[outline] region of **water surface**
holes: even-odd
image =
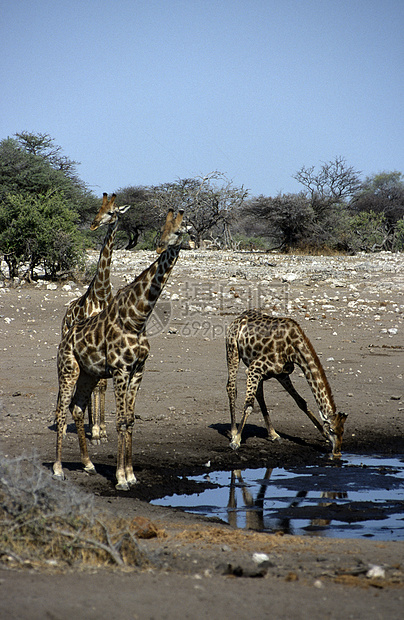
[[[345,455],[339,465],[329,462],[310,467],[236,470],[232,471],[212,471],[203,476],[196,476],[189,479],[202,483],[210,482],[214,486],[193,495],[175,495],[155,500],[154,504],[180,508],[185,511],[219,518],[235,527],[252,529],[271,533],[281,531],[290,534],[351,538],[368,537],[378,540],[404,540],[404,458],[394,457]]]

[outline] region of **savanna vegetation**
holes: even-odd
[[[333,252],[347,253],[404,250],[404,175],[399,171],[382,172],[363,178],[361,172],[348,165],[342,156],[318,166],[303,167],[293,175],[302,187],[301,192],[266,196],[250,196],[243,186],[237,187],[219,172],[215,171],[202,178],[180,179],[155,186],[129,185],[123,188],[107,188],[109,192],[116,191],[118,204],[129,204],[135,207],[124,213],[116,247],[145,249],[152,248],[164,215],[169,207],[185,209],[191,244],[197,247],[229,248],[237,250]],[[49,135],[21,132],[0,141],[0,255],[6,267],[0,277],[36,279],[40,275],[50,279],[56,279],[83,268],[86,247],[99,245],[105,232],[102,228],[94,233],[89,233],[89,225],[100,203],[99,198],[88,189],[77,173],[78,162],[70,160]]]
[[[56,484],[49,472],[42,466],[35,455],[7,458],[0,455],[0,555],[3,562],[12,563],[22,568],[81,567],[119,566],[124,567],[147,567],[150,563],[149,559],[139,546],[138,540],[164,536],[164,531],[158,529],[147,519],[139,517],[130,520],[114,519],[109,515],[101,514],[94,508],[93,497],[68,483]]]

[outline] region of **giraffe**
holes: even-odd
[[[116,233],[119,221],[118,216],[130,209],[130,204],[118,207],[115,202],[117,196],[113,193],[110,200],[104,191],[102,204],[89,229],[96,230],[100,225],[109,224],[100,254],[95,274],[86,292],[79,298],[72,301],[69,305],[62,321],[61,333],[63,337],[75,322],[84,320],[100,312],[113,300],[113,294],[110,279],[111,261]],[[92,443],[98,444],[102,441],[107,441],[105,418],[105,397],[107,386],[107,379],[101,379],[93,392],[93,403],[90,397],[88,404],[88,410],[92,439]]]
[[[297,322],[291,318],[279,318],[270,316],[258,310],[251,309],[246,311],[234,320],[229,327],[226,337],[226,351],[228,371],[227,389],[231,419],[231,448],[238,449],[240,445],[242,432],[248,416],[252,411],[255,397],[259,404],[270,440],[280,439],[271,422],[264,398],[263,385],[264,381],[273,377],[277,379],[318,429],[331,443],[333,458],[341,457],[341,449],[344,426],[347,415],[343,413],[337,413],[331,389],[320,361],[311,343]],[[293,372],[295,363],[301,367],[309,384],[317,404],[322,424],[317,419],[309,409],[306,402],[298,393],[293,386],[289,375]],[[235,416],[236,388],[236,379],[240,358],[247,367],[247,388],[242,419],[237,429]]]
[[[75,323],[60,343],[58,353],[58,369],[59,391],[56,413],[57,427],[56,460],[53,466],[54,478],[64,479],[61,458],[63,433],[67,412],[70,406],[77,430],[82,463],[86,472],[95,474],[95,468],[89,457],[84,430],[84,412],[94,387],[100,379],[112,377],[116,402],[116,424],[118,439],[116,477],[118,490],[127,490],[137,482],[133,471],[132,454],[132,438],[134,422],[134,409],[136,397],[150,348],[146,333],[146,324],[176,262],[179,255],[184,228],[182,222],[184,211],[180,210],[174,219],[174,210],[170,208],[157,249],[159,257],[132,282],[118,292],[109,305],[100,313],[80,323]]]

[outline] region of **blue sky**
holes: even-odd
[[[131,185],[152,185],[222,171],[235,185],[247,188],[253,196],[299,191],[302,187],[291,177],[303,166],[317,166],[340,155],[365,176],[384,171],[404,171],[404,0],[68,0],[3,0],[0,25],[1,57],[0,140],[21,131],[50,134],[68,157],[79,162],[78,175],[97,196]]]

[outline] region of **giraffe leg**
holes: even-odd
[[[117,457],[116,478],[118,483],[114,486],[118,490],[122,490],[126,491],[129,490],[129,486],[127,483],[125,474],[124,469],[124,461],[125,439],[125,435],[126,429],[119,426],[117,426],[118,440]]]
[[[117,455],[117,461],[116,474],[117,484],[115,485],[118,490],[128,490],[129,487],[126,481],[124,465],[125,457],[125,434],[126,428],[125,424],[126,402],[127,381],[125,375],[120,372],[115,372],[113,376],[113,381],[116,405],[116,426],[118,438]]]
[[[59,418],[57,418],[60,405],[59,404],[60,393],[59,391],[58,397],[57,406],[54,417],[54,421],[57,427],[58,419]],[[67,426],[66,413],[64,417],[64,422],[62,434],[63,438],[66,436],[67,432]]]
[[[130,381],[127,399],[127,414],[128,418],[127,427],[127,431],[125,437],[125,472],[126,480],[129,486],[133,486],[137,481],[133,469],[133,464],[132,449],[133,445],[132,440],[134,421],[135,420],[134,413],[136,397],[138,392],[143,375],[144,362],[135,374],[133,376]]]
[[[241,436],[247,419],[253,409],[254,401],[259,383],[262,379],[260,371],[252,365],[248,368],[247,377],[247,384],[243,415],[236,434],[231,440],[230,447],[235,450],[239,448],[241,443]]]
[[[94,414],[95,409],[96,411],[96,401],[95,403],[96,397],[95,398],[96,387],[95,389],[92,396],[89,400],[87,408],[88,412],[88,418],[89,426],[91,430],[92,435],[93,433],[93,429],[95,425]]]
[[[100,411],[100,436],[101,442],[107,442],[108,440],[106,428],[105,413],[105,406],[107,386],[107,379],[102,379],[99,384],[100,398],[99,413]]]
[[[59,391],[55,415],[57,428],[56,451],[56,459],[53,465],[53,478],[61,480],[65,479],[62,466],[62,446],[63,438],[65,434],[67,425],[66,418],[70,403],[72,400],[79,371],[77,363],[73,368],[73,372],[68,374],[59,373]]]
[[[125,474],[126,482],[129,488],[133,486],[137,483],[137,480],[133,470],[132,441],[133,443],[133,425],[128,425],[125,435]]]
[[[236,484],[239,480],[239,475],[241,478],[241,474],[240,470],[232,470],[231,475],[229,498],[227,507],[228,511],[228,517],[229,525],[234,528],[237,528],[237,516],[238,514],[236,510],[237,506],[236,489]]]
[[[85,471],[90,474],[95,474],[96,470],[90,458],[88,453],[86,437],[85,436],[84,419],[85,407],[83,410],[80,406],[76,405],[72,409],[72,415],[76,426],[79,443],[82,464]]]
[[[116,475],[117,483],[114,487],[119,490],[129,490],[131,486],[135,485],[137,481],[133,470],[132,449],[132,440],[134,421],[134,409],[137,392],[143,375],[143,364],[128,382],[125,374],[116,372],[114,375],[114,388],[116,401],[117,417],[118,446]]]
[[[321,424],[307,406],[307,402],[301,397],[294,387],[288,374],[283,373],[274,376],[279,382],[292,397],[295,401],[298,406],[310,419],[323,436],[325,436],[323,428]]]
[[[265,425],[268,433],[269,438],[273,441],[280,440],[280,437],[273,427],[266,405],[264,398],[263,381],[262,379],[258,385],[256,394],[256,398],[261,410],[264,420]]]
[[[55,414],[57,430],[56,451],[56,459],[53,465],[53,479],[65,480],[62,465],[62,443],[66,430],[66,416],[69,403],[71,399],[71,395],[64,397],[59,393],[56,411]],[[74,386],[73,385],[72,391],[73,393]]]
[[[105,394],[107,387],[107,379],[101,379],[93,392],[92,399],[89,400],[89,420],[91,431],[91,442],[95,445],[108,441],[107,437],[105,419]],[[90,407],[92,415],[90,419]]]
[[[236,411],[237,385],[237,373],[239,365],[239,355],[236,341],[228,337],[226,344],[226,351],[228,371],[228,379],[226,388],[228,396],[231,421],[231,447],[237,436]],[[234,449],[240,446],[236,445]]]
[[[94,377],[91,377],[82,372],[79,377],[77,382],[76,389],[73,400],[70,406],[76,426],[80,449],[81,459],[85,471],[90,474],[95,474],[96,472],[95,468],[88,454],[87,443],[85,433],[84,422],[85,410],[91,398],[92,393],[97,381]]]

